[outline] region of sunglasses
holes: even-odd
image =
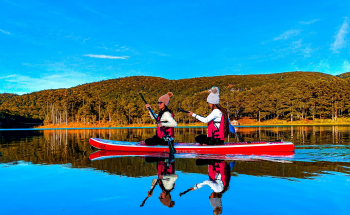
[[[158,102],[158,104],[162,104],[164,102]]]

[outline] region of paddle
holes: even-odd
[[[229,119],[228,118],[229,127],[229,131],[234,134],[235,134],[235,129],[231,124]],[[189,111],[184,110],[180,108],[178,108],[178,112],[190,113],[189,112]]]
[[[159,180],[157,180],[155,184],[151,189],[149,192],[151,195],[153,192],[153,191],[158,183]],[[149,197],[148,195],[144,200],[140,206],[141,207],[143,207],[145,203]]]
[[[235,130],[234,126],[232,126],[230,121],[228,118],[229,127],[229,131],[233,134],[237,133],[235,131]]]
[[[185,194],[191,191],[192,191],[193,188],[190,188],[185,191],[179,194],[180,196],[180,197]]]
[[[180,108],[178,108],[178,112],[190,113],[188,112],[190,111],[186,111]]]
[[[175,148],[174,147],[168,134],[164,131],[162,127],[160,127],[160,129],[163,133],[165,135],[165,139],[168,143],[169,148],[169,152],[172,154],[175,154],[176,152]],[[156,120],[157,124],[159,124],[159,121],[158,121],[156,116],[151,107],[148,108],[148,109],[151,113],[154,119]],[[139,93],[139,94],[146,105],[147,104],[148,104],[144,98],[142,94],[143,93]]]

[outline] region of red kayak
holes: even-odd
[[[229,143],[225,143],[222,145],[201,145],[197,143],[174,143],[174,146],[178,154],[179,153],[184,153],[207,154],[226,154],[249,153],[276,152],[294,152],[294,144],[291,142],[282,142],[247,142]],[[89,144],[96,148],[104,150],[109,150],[129,152],[144,152],[169,153],[169,146],[158,146],[160,145],[152,146],[144,145],[138,142],[133,142],[117,141],[102,139],[94,138],[89,139]]]
[[[185,158],[204,159],[208,159],[231,160],[252,161],[259,160],[269,160],[273,161],[282,162],[281,160],[273,160],[280,158],[294,158],[294,152],[271,152],[269,153],[244,153],[225,155],[201,154],[175,154],[175,158]],[[88,156],[91,161],[102,160],[111,158],[126,157],[149,157],[168,158],[170,154],[166,153],[144,152],[140,152],[110,151],[103,150],[97,151]]]

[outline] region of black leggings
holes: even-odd
[[[168,145],[168,142],[167,141],[163,141],[165,140],[160,138],[156,135],[151,138],[146,139],[145,141],[146,145]]]
[[[201,144],[214,145],[220,145],[224,144],[224,140],[221,140],[217,138],[213,138],[213,142],[211,137],[207,137],[207,135],[200,134],[202,135],[198,135],[195,139],[196,142]]]

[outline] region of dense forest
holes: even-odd
[[[180,122],[193,122],[194,119],[176,111],[179,108],[190,110],[198,114],[207,115],[210,111],[206,102],[208,91],[212,86],[218,86],[220,90],[221,105],[227,109],[230,118],[250,117],[260,121],[276,118],[291,121],[309,119],[307,120],[326,118],[336,121],[339,116],[349,116],[350,110],[350,72],[337,76],[314,72],[289,72],[285,73],[262,75],[235,75],[172,80],[157,77],[137,76],[114,79],[86,84],[66,89],[45,90],[19,96],[12,94],[0,94],[0,117],[21,117],[32,120],[41,120],[46,124],[66,124],[72,122],[85,124],[100,123],[110,123],[114,125],[123,125],[147,123],[153,123],[139,95],[140,91],[157,113],[157,104],[158,97],[170,91],[175,95],[170,102],[169,108],[174,110],[175,119]]]

